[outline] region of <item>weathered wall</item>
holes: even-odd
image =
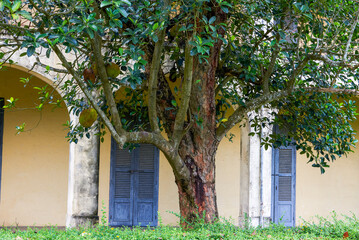
[[[62,126],[68,119],[68,114],[66,108],[58,109],[51,111],[51,107],[47,107],[41,113],[34,109],[37,93],[32,87],[46,84],[40,80],[32,77],[30,85],[25,88],[23,84],[19,82],[19,78],[28,75],[18,70],[10,69],[6,71],[0,71],[0,97],[8,98],[12,96],[19,99],[16,105],[17,109],[5,110],[4,125],[1,190],[0,209],[0,225],[38,225],[53,224],[64,225],[66,216],[68,159],[69,159],[68,144],[65,138],[66,132]],[[16,135],[15,126],[19,125],[26,121],[26,127],[29,131]]]

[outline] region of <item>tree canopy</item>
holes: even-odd
[[[158,147],[165,155],[173,169],[180,195],[183,194],[181,211],[188,219],[192,204],[200,212],[206,211],[206,219],[211,220],[217,213],[215,200],[214,180],[215,155],[219,142],[226,137],[231,138],[229,131],[236,125],[247,119],[258,134],[263,127],[275,124],[286,129],[286,135],[273,134],[262,138],[262,145],[276,147],[293,143],[301,153],[307,154],[308,160],[323,171],[331,161],[351,151],[356,142],[351,124],[356,118],[354,96],[358,94],[358,4],[354,1],[338,0],[300,1],[203,0],[171,1],[132,0],[77,0],[0,0],[1,31],[0,56],[4,63],[11,61],[12,54],[20,51],[22,57],[36,57],[36,64],[59,74],[58,84],[63,92],[64,99],[74,114],[79,115],[86,109],[92,108],[96,110],[100,124],[89,127],[71,123],[68,137],[71,141],[88,134],[89,129],[96,128],[101,136],[108,130],[121,148],[124,144],[151,143]],[[51,66],[45,60],[54,56],[60,60],[62,66]],[[266,108],[269,114],[263,116],[258,110]]]

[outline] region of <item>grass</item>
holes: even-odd
[[[359,239],[359,221],[354,215],[350,217],[346,216],[339,219],[334,212],[329,219],[318,217],[315,223],[303,221],[303,225],[293,228],[287,228],[281,225],[271,225],[265,228],[255,228],[251,227],[244,229],[238,228],[229,221],[224,220],[211,224],[205,224],[200,220],[194,224],[188,229],[161,225],[156,228],[142,228],[138,227],[132,228],[113,228],[103,225],[99,225],[93,228],[79,229],[60,230],[55,227],[39,229],[30,229],[23,231],[6,228],[0,229],[0,239],[13,239],[17,240],[34,239],[155,239],[159,240],[172,239],[249,239],[343,239],[343,235],[346,231],[350,237],[345,239]]]

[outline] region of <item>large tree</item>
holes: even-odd
[[[120,147],[141,143],[153,144],[163,152],[172,168],[178,188],[181,215],[190,222],[197,213],[209,222],[218,216],[215,185],[215,157],[219,143],[226,138],[231,138],[230,129],[245,121],[250,113],[251,126],[257,131],[272,123],[286,129],[286,136],[274,135],[262,139],[262,144],[280,146],[295,141],[298,150],[306,154],[313,165],[323,170],[335,157],[347,154],[355,143],[354,132],[350,124],[355,118],[355,104],[350,98],[357,94],[357,79],[358,4],[353,1],[338,0],[318,1],[267,0],[263,1],[239,0],[190,0],[182,1],[160,0],[78,0],[0,0],[0,11],[1,49],[3,62],[9,61],[13,53],[21,51],[23,57],[36,57],[38,65],[60,74],[59,82],[66,102],[74,114],[79,114],[85,109],[90,107],[96,110],[100,124],[87,127],[70,123],[69,139],[76,142],[77,138],[88,134],[90,128],[96,128],[102,136],[107,129]],[[55,55],[63,66],[52,66],[41,60]],[[260,108],[268,108],[269,115],[263,116],[254,113]],[[41,94],[42,103],[48,101],[49,94]]]

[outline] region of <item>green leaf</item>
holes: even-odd
[[[121,14],[126,18],[128,17],[128,13],[127,12],[124,8],[120,7],[118,9]]]
[[[221,7],[222,11],[226,13],[230,12],[228,11],[230,10],[226,7]]]
[[[29,20],[32,20],[32,17],[30,13],[26,11],[19,11],[18,14]]]
[[[123,48],[119,48],[118,51],[120,56],[124,55],[123,54]]]
[[[75,46],[79,45],[78,44],[77,40],[71,37],[67,37],[69,38],[66,38],[66,41],[71,44]]]
[[[86,28],[85,30],[91,39],[95,38],[94,37],[94,33],[90,28]]]
[[[102,1],[100,5],[101,8],[114,4],[112,3],[114,2],[107,0],[103,1]]]
[[[33,55],[35,51],[35,47],[34,46],[30,46],[27,50],[27,56],[29,57]]]
[[[313,18],[312,14],[309,13],[308,15],[307,13],[303,15],[307,16],[309,19],[313,20]]]
[[[131,6],[131,2],[127,0],[122,0],[122,2],[127,4],[127,5]]]
[[[180,30],[179,28],[179,32],[184,31],[186,31],[187,27],[186,29],[186,26],[182,25],[184,26],[181,26]]]
[[[210,18],[208,23],[211,24],[216,20],[216,17],[214,16]]]
[[[91,24],[93,25],[90,25],[90,27],[93,31],[97,32],[98,30],[97,26],[95,24]]]
[[[21,0],[18,0],[14,2],[11,8],[12,13],[13,12],[16,12],[21,6],[22,3]]]
[[[48,49],[47,49],[46,53],[46,57],[49,58],[51,53],[51,48],[50,48]]]
[[[193,56],[197,54],[197,48],[193,48],[190,52],[190,55]]]
[[[174,100],[172,100],[171,103],[175,108],[177,105],[176,101]]]
[[[17,14],[11,14],[11,15],[14,20],[18,20],[19,19],[19,15]]]

